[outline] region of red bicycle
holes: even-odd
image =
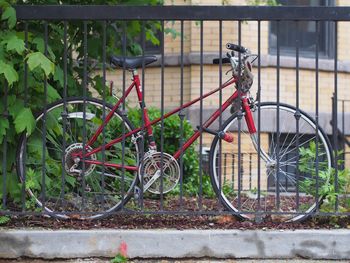
[[[23,134],[18,149],[17,168],[20,180],[26,183],[26,189],[30,196],[29,205],[39,206],[51,215],[62,218],[77,217],[77,211],[80,218],[90,219],[102,217],[122,207],[133,195],[138,183],[142,180],[143,190],[155,193],[167,193],[175,187],[180,177],[179,157],[204,131],[214,135],[209,155],[210,175],[213,188],[225,207],[234,214],[244,219],[252,219],[260,212],[259,216],[263,216],[272,212],[281,214],[284,221],[298,221],[304,219],[315,210],[322,197],[317,191],[321,185],[326,184],[328,179],[318,176],[330,169],[332,162],[332,154],[330,145],[325,133],[308,114],[287,104],[259,103],[249,96],[249,90],[253,84],[252,63],[257,57],[244,47],[229,43],[226,47],[233,52],[221,59],[215,59],[213,63],[231,64],[232,77],[220,87],[165,114],[161,118],[150,120],[143,100],[137,68],[157,61],[155,56],[135,57],[112,57],[111,63],[129,70],[133,77],[132,83],[114,106],[93,98],[67,98],[48,105],[47,109],[36,116],[36,130],[31,134]],[[151,127],[172,115],[215,93],[232,86],[235,87],[234,91],[223,103],[173,155],[158,151]],[[143,126],[135,128],[128,118],[127,113],[118,110],[134,88],[143,113]],[[216,131],[209,128],[227,109],[231,109],[230,117]],[[141,141],[148,143],[141,157]],[[234,56],[234,51],[238,52],[240,56]]]

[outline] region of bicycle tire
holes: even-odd
[[[319,157],[317,165],[320,173],[321,169],[330,169],[333,163],[332,150],[328,139],[322,128],[316,125],[315,121],[306,113],[300,110],[299,129],[299,136],[296,136],[297,127],[295,118],[296,108],[286,104],[280,104],[280,126],[279,135],[275,129],[277,117],[277,104],[268,102],[257,105],[260,109],[261,123],[260,143],[261,147],[260,162],[257,156],[257,150],[250,135],[246,138],[249,133],[243,117],[241,121],[241,155],[240,159],[241,165],[233,164],[239,159],[238,152],[238,146],[233,146],[215,136],[210,149],[210,175],[212,184],[216,194],[225,207],[240,219],[257,220],[256,216],[270,218],[277,221],[292,222],[299,222],[305,220],[315,211],[322,201],[323,197],[318,195],[316,189],[306,189],[305,185],[310,182],[313,188],[329,182],[314,176],[311,169],[316,169],[314,165],[308,164],[301,170],[300,161],[307,162],[305,154],[301,149],[311,149],[315,143],[313,136],[317,139]],[[238,117],[237,113],[228,118],[222,126],[222,130],[236,132],[234,145],[237,141],[238,132]],[[257,128],[257,119],[258,109],[253,114]],[[277,174],[277,153],[281,153],[278,161],[279,165]],[[227,165],[231,160],[227,160],[227,156],[233,159],[231,167]],[[225,147],[229,147],[231,155],[227,155]],[[277,149],[277,140],[280,140],[279,151]],[[264,158],[264,151],[270,159]],[[286,192],[277,194],[282,189]],[[235,179],[238,186],[235,190]],[[260,164],[260,180],[258,169]],[[285,146],[289,141],[291,146]],[[226,179],[231,175],[231,181]],[[260,197],[258,194],[260,183]],[[292,121],[295,120],[295,129]],[[271,145],[275,140],[276,145]],[[280,184],[283,179],[285,184]],[[270,119],[276,117],[275,121]],[[319,136],[315,135],[317,130]],[[238,177],[238,168],[240,172]],[[274,201],[275,205],[271,206]],[[263,212],[258,214],[255,212]]]
[[[95,98],[88,98],[72,97],[66,99],[67,118],[65,155],[53,148],[57,142],[53,134],[61,134],[54,129],[63,130],[63,124],[61,116],[65,103],[63,99],[52,103],[47,106],[45,125],[46,129],[45,160],[45,165],[38,163],[31,163],[35,155],[40,156],[39,149],[36,153],[34,148],[39,139],[38,135],[43,134],[39,128],[44,128],[43,111],[35,115],[36,123],[36,130],[30,135],[25,133],[21,135],[17,150],[17,172],[20,182],[25,183],[29,199],[25,202],[34,209],[39,206],[48,215],[63,219],[73,218],[77,219],[95,219],[104,217],[119,209],[127,203],[132,195],[134,187],[138,182],[137,172],[124,172],[124,178],[117,169],[113,174],[111,168],[95,168],[101,165],[85,164],[85,171],[79,180],[77,173],[69,173],[66,168],[73,157],[68,156],[68,150],[72,152],[76,149],[82,148],[82,140],[79,136],[84,128],[79,126],[83,117],[82,112],[85,104],[85,134],[89,136],[92,131],[102,123],[103,113],[105,117],[112,110],[113,106]],[[125,132],[135,130],[128,118],[117,110],[93,145],[98,147],[102,140],[108,137],[117,138],[116,134],[121,126],[125,126]],[[124,161],[125,165],[132,163],[137,167],[139,162],[139,141],[132,141],[130,137],[124,140],[126,147],[124,153]],[[105,150],[105,161],[113,161],[122,154],[119,147],[113,145],[109,150]],[[58,185],[62,184],[59,194],[52,182],[55,178]],[[45,172],[45,181],[52,189],[42,187],[42,180]],[[59,162],[60,169],[49,164],[54,161]],[[123,188],[118,199],[117,187]],[[59,175],[50,171],[55,169],[61,171]],[[85,185],[84,190],[79,189],[79,181],[83,181],[81,189]],[[79,201],[82,205],[72,204]],[[64,179],[62,179],[62,169],[64,172]],[[84,208],[84,194],[86,199]],[[102,155],[101,151],[96,156]],[[134,163],[131,158],[135,158]],[[42,197],[46,195],[46,200]],[[60,140],[63,141],[63,135]]]

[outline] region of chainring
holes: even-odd
[[[180,177],[180,169],[179,165],[177,161],[174,157],[167,153],[155,152],[148,152],[145,156],[142,163],[139,168],[139,173],[140,181],[143,182],[143,189],[155,194],[167,193],[174,189],[179,181]],[[163,163],[163,165],[160,164]]]

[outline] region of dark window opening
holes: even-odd
[[[332,58],[334,51],[334,23],[332,22],[322,21],[318,22],[318,31],[316,28],[316,21],[283,21],[279,22],[273,21],[270,23],[269,46],[269,54],[277,54],[277,42],[278,28],[277,23],[279,23],[279,37],[280,55],[295,56],[296,50],[296,40],[299,39],[299,55],[305,57],[315,57],[316,47],[316,40],[318,40],[319,46],[319,58]],[[279,3],[284,6],[331,6],[334,1],[328,0],[279,0]]]

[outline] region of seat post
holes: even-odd
[[[137,69],[131,69],[132,73],[133,79],[135,79],[135,76],[138,75]]]

